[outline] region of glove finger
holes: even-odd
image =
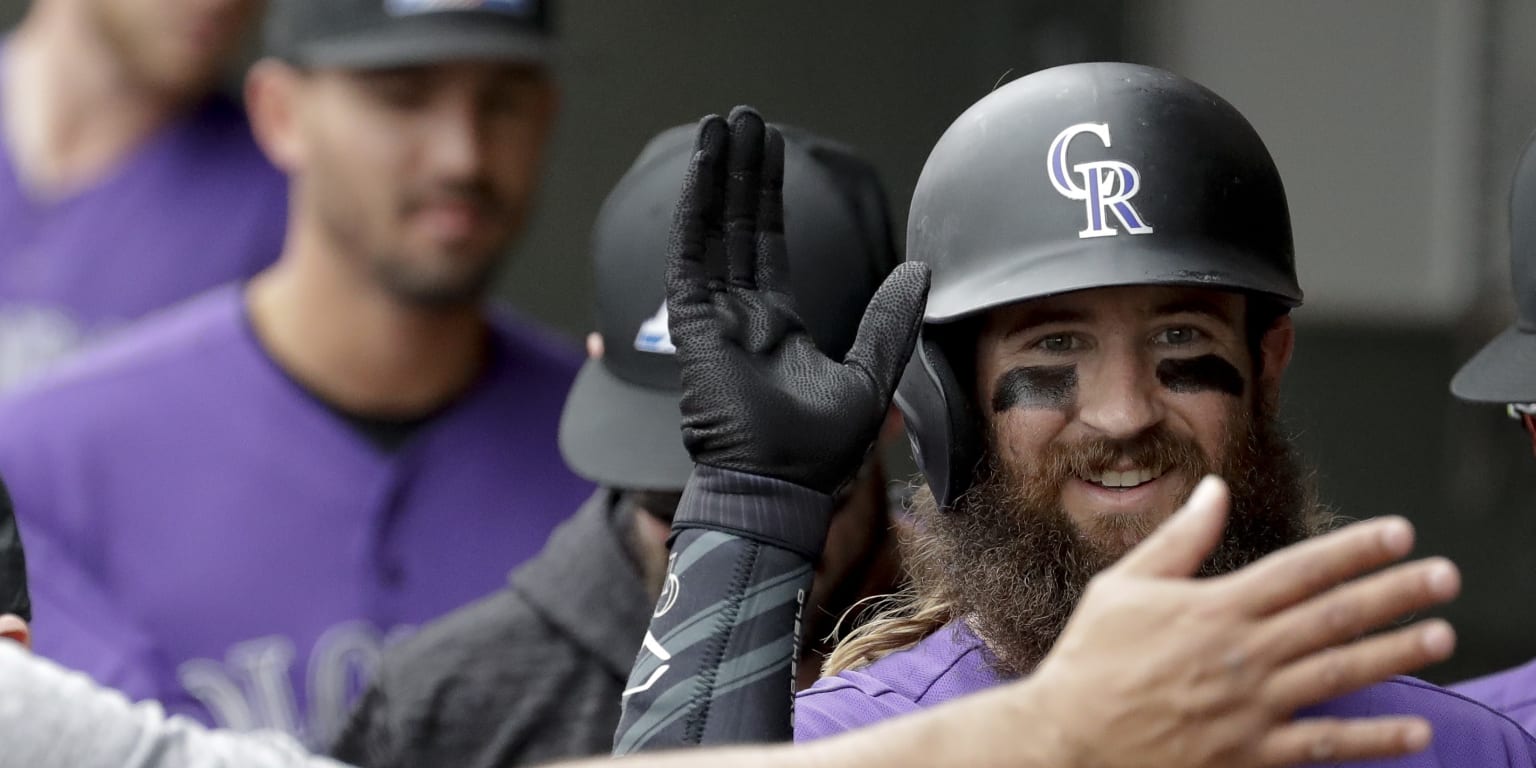
[[[758,224],[759,181],[764,158],[764,124],[761,117],[749,106],[737,106],[728,117],[729,133],[725,195],[724,239],[730,285],[748,289],[755,288],[754,253]]]
[[[727,132],[725,122],[715,114],[701,120],[693,154],[688,166],[669,236],[666,271],[668,319],[674,345],[686,356],[686,349],[718,336],[714,331],[712,295],[714,287],[723,284],[718,278],[724,270],[723,255],[719,246],[719,221],[722,211],[717,179],[721,174]],[[708,327],[699,328],[701,322]]]
[[[881,413],[888,409],[891,397],[912,352],[921,328],[930,282],[930,273],[927,265],[920,262],[907,262],[900,265],[890,274],[877,291],[865,313],[845,363],[863,371],[880,398],[879,404]]]
[[[728,177],[729,129],[727,123],[717,115],[710,115],[701,122],[690,169],[697,171],[692,197],[696,205],[696,222],[700,225],[703,267],[707,277],[720,285],[725,285],[728,268],[724,251],[725,197]]]
[[[778,130],[769,125],[765,132],[758,204],[755,270],[755,283],[760,290],[792,295],[785,232],[783,193],[784,179],[784,139]]]

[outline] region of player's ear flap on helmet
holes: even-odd
[[[975,341],[980,324],[978,320],[968,319],[949,324],[925,327],[896,392],[895,403],[902,413],[912,450],[940,507],[948,507],[972,484],[983,450],[983,414],[976,408]]]
[[[1294,349],[1294,330],[1290,317],[1290,308],[1262,294],[1248,293],[1244,333],[1257,390],[1270,412],[1278,408],[1281,377],[1289,365]]]

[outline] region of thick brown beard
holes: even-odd
[[[1151,528],[1156,521],[1138,517],[1112,521],[1092,531],[1079,531],[1060,505],[1060,489],[1071,473],[1101,471],[1119,457],[1133,456],[1139,466],[1178,471],[1192,483],[1213,468],[1194,442],[1159,428],[1130,441],[1056,446],[1024,473],[1001,467],[992,449],[973,487],[950,510],[940,511],[926,487],[914,499],[910,529],[903,541],[904,555],[919,595],[939,597],[984,638],[999,672],[1010,677],[1028,672],[1043,658],[1060,634],[1092,576],[1118,559],[1125,548],[1100,542],[1122,538],[1110,533],[1127,528]],[[1242,418],[1217,471],[1231,485],[1232,507],[1225,539],[1201,569],[1201,575],[1227,573],[1325,528],[1326,515],[1316,502],[1312,475],[1270,414],[1256,408],[1250,417]]]

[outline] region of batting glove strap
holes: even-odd
[[[786,481],[705,465],[696,465],[683,494],[673,525],[673,538],[686,528],[716,530],[796,553],[813,563],[819,559],[834,507],[833,496]]]

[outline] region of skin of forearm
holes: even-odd
[[[1029,690],[1030,682],[1025,681],[982,693],[934,710],[892,720],[837,737],[800,745],[769,745],[638,754],[619,759],[602,758],[562,764],[562,768],[709,768],[725,765],[741,768],[940,768],[1076,768],[1078,761],[1071,759],[1045,708]]]
[[[807,757],[822,762],[790,763],[817,768],[824,766],[867,766],[873,768],[934,768],[941,766],[976,768],[1076,768],[1078,762],[1064,746],[1062,736],[1041,697],[1032,692],[1037,686],[1026,680],[971,696],[932,710],[883,722],[876,726],[823,742],[825,753]]]
[[[857,746],[866,743],[864,738],[842,737],[805,745],[770,745],[723,748],[702,748],[694,750],[634,754],[618,758],[599,758],[561,764],[553,768],[670,768],[716,768],[724,764],[737,768],[857,768],[861,766],[897,768],[944,765],[942,761],[911,760],[892,762],[883,750],[879,752],[859,751]]]

